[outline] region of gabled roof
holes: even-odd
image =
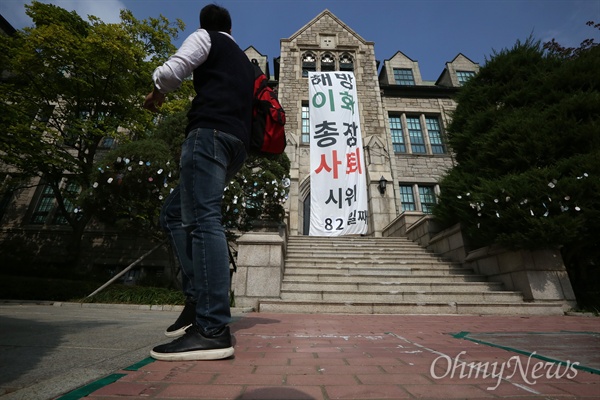
[[[252,45],[251,45],[245,49],[244,52],[245,52],[251,49],[257,52],[259,55],[264,56],[266,56],[259,51]]]
[[[329,17],[332,19],[347,31],[358,40],[364,44],[373,44],[374,42],[367,41],[364,39],[332,13],[327,9],[326,9],[319,14],[295,33],[287,39],[289,40],[293,40],[295,39],[324,17]]]
[[[416,62],[417,61],[407,56],[407,55],[400,51],[397,51],[393,56],[389,58],[384,60],[385,61],[389,61],[393,59],[398,55],[401,55],[406,58],[412,62]]]
[[[418,61],[414,60],[406,55],[402,52],[401,51],[397,51],[393,56],[388,59],[385,59],[382,67],[378,75],[379,80],[380,78],[386,74],[387,74],[386,62],[391,60],[395,58],[396,56],[400,55],[404,57],[412,62],[416,62]]]
[[[445,65],[454,63],[458,58],[462,56],[464,58],[475,65],[479,65],[479,64],[474,62],[463,54],[462,53],[458,53],[452,60],[452,61],[445,63],[447,64]],[[445,67],[438,78],[435,83],[437,86],[440,82],[448,72],[448,68],[446,67]]]
[[[449,62],[452,63],[458,58],[461,56],[468,60],[470,62],[474,64],[478,65],[478,63],[474,62],[463,54],[462,53],[458,53],[456,57],[451,61]]]

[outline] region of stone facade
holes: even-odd
[[[446,65],[437,82],[422,80],[418,62],[398,51],[391,59],[384,61],[380,71],[373,42],[365,40],[326,9],[288,39],[282,39],[277,80],[279,98],[286,111],[287,153],[291,161],[291,177],[290,198],[287,204],[290,235],[308,234],[305,225],[309,215],[310,181],[310,148],[302,130],[303,106],[305,119],[308,105],[308,83],[305,71],[352,70],[356,78],[359,109],[369,193],[369,236],[381,236],[385,227],[404,211],[427,212],[420,200],[421,186],[426,186],[434,195],[439,193],[438,181],[454,163],[452,155],[444,142],[445,128],[455,107],[453,97],[460,85],[456,71],[477,72],[479,66],[461,54]],[[404,152],[396,151],[392,137],[390,117],[402,125]],[[403,205],[399,185],[412,192],[413,204]],[[412,151],[411,134],[419,136],[414,140],[422,142],[421,152]],[[412,77],[412,81],[399,83],[396,76],[400,71]],[[387,189],[382,195],[378,188],[381,177],[387,181]],[[251,59],[260,56],[253,47],[246,52]],[[432,134],[441,140],[441,147],[432,142]],[[427,130],[432,123],[439,128],[434,133]],[[421,131],[409,132],[408,127]]]

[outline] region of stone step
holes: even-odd
[[[329,243],[334,243],[339,242],[343,243],[354,242],[365,242],[369,243],[378,242],[413,242],[405,236],[385,237],[372,237],[350,236],[292,236],[289,238],[292,238],[294,243],[306,242],[309,243],[319,243],[325,241]]]
[[[317,281],[292,281],[287,278],[282,282],[282,292],[292,291],[296,292],[300,291],[309,292],[339,292],[339,291],[356,293],[373,292],[381,293],[400,292],[407,293],[416,292],[420,293],[425,292],[429,292],[433,293],[442,292],[472,293],[486,291],[501,291],[503,286],[502,283],[492,282],[436,282],[410,283],[391,281],[369,282],[358,282],[336,281],[321,282]]]
[[[289,262],[313,262],[353,263],[367,262],[386,263],[397,263],[424,262],[448,262],[446,259],[425,254],[405,253],[393,253],[386,255],[378,255],[366,253],[344,254],[319,253],[313,254],[288,254],[286,260]]]
[[[286,274],[319,275],[323,274],[342,275],[361,275],[384,276],[414,276],[435,275],[439,276],[458,275],[468,275],[473,273],[472,269],[435,264],[425,264],[418,266],[403,266],[383,267],[380,265],[343,266],[318,266],[314,264],[305,267],[297,265],[286,267]]]
[[[302,246],[288,246],[286,249],[288,255],[309,255],[320,254],[341,255],[368,254],[371,256],[382,256],[392,254],[415,254],[427,256],[436,256],[434,252],[421,248],[417,244],[391,245],[387,247],[369,246],[346,246],[342,247],[330,246],[314,246],[310,247]]]
[[[485,291],[464,293],[447,291],[445,292],[420,291],[408,292],[392,289],[387,292],[363,291],[359,292],[353,291],[319,291],[297,290],[281,290],[281,300],[307,301],[360,302],[379,302],[383,303],[406,302],[433,302],[437,303],[452,302],[487,303],[498,302],[519,303],[524,301],[520,292],[498,291]]]
[[[316,302],[310,301],[261,300],[258,311],[262,313],[289,313],[360,314],[431,314],[490,315],[563,315],[562,305],[554,302],[550,303],[531,303],[519,302],[497,303],[459,302],[387,302],[343,302],[321,301]]]
[[[423,252],[430,253],[429,251],[418,246],[418,244],[411,242],[399,242],[395,243],[367,244],[368,243],[360,244],[352,244],[350,243],[346,244],[342,243],[338,244],[310,244],[312,245],[296,243],[288,244],[287,249],[293,251],[333,251],[331,250],[340,251],[357,251],[363,249],[367,249],[370,251],[386,252],[392,250],[411,250],[418,249]]]
[[[284,282],[290,281],[299,282],[338,282],[341,278],[345,282],[371,283],[396,281],[409,284],[434,283],[450,283],[473,282],[487,282],[486,277],[482,275],[468,274],[440,275],[435,275],[431,274],[427,275],[396,275],[391,271],[386,275],[380,275],[345,273],[333,273],[329,274],[319,273],[314,274],[306,273],[292,273],[286,272]]]
[[[333,259],[327,260],[307,257],[303,259],[286,259],[285,265],[293,268],[302,266],[307,267],[332,268],[353,268],[357,267],[370,268],[380,267],[393,268],[399,268],[416,267],[423,268],[428,267],[433,269],[450,268],[463,268],[458,264],[433,260],[432,259],[391,261],[379,260],[369,260],[365,259],[359,260],[356,259],[352,260]]]
[[[520,292],[502,290],[503,284],[495,282],[488,282],[485,276],[475,274],[472,270],[438,256],[406,238],[318,237],[293,236],[288,238],[286,258],[280,298],[259,300],[259,312],[302,313],[408,314],[553,315],[562,314],[562,303],[527,303]]]
[[[343,240],[338,241],[332,240],[329,238],[319,238],[319,240],[314,240],[310,242],[294,240],[288,241],[287,248],[294,249],[346,249],[350,250],[355,249],[368,249],[385,251],[391,249],[404,249],[417,248],[428,253],[428,250],[420,246],[419,244],[409,240],[368,239],[343,241]]]

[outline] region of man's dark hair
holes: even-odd
[[[230,15],[227,9],[224,8],[215,4],[210,4],[201,9],[200,15],[200,28],[210,31],[217,31],[230,32],[232,24]]]

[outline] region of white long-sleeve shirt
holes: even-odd
[[[156,68],[152,76],[155,86],[160,92],[165,94],[176,90],[181,84],[183,80],[191,75],[196,68],[206,61],[211,47],[211,40],[208,32],[204,29],[198,29],[185,39],[182,45],[175,54],[168,59],[164,64]],[[234,40],[233,37],[227,33],[223,32],[218,32]]]

